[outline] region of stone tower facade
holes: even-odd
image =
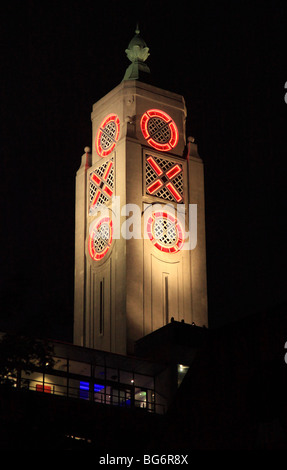
[[[135,341],[170,322],[172,318],[201,326],[208,324],[207,309],[204,192],[204,178],[203,163],[193,142],[186,142],[186,109],[184,99],[181,95],[158,88],[142,81],[142,73],[150,73],[144,62],[148,56],[148,48],[137,32],[126,52],[132,62],[122,82],[93,106],[92,115],[92,149],[86,148],[76,178],[74,344],[124,354],[132,354]]]

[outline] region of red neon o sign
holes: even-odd
[[[141,119],[140,124],[141,130],[144,137],[151,146],[160,151],[169,151],[177,145],[178,141],[178,130],[176,125],[169,115],[161,110],[155,109],[150,109],[144,113]]]
[[[94,224],[90,232],[88,243],[88,250],[90,257],[94,260],[100,260],[106,255],[110,248],[112,243],[113,230],[112,221],[109,217],[102,217]]]
[[[113,150],[119,137],[120,127],[120,122],[119,117],[115,114],[108,114],[102,122],[98,130],[95,143],[96,149],[99,156],[104,157],[110,154]]]
[[[175,253],[179,252],[182,248],[184,244],[184,232],[180,223],[175,217],[167,212],[160,211],[156,211],[148,219],[146,228],[148,237],[155,247],[159,250],[165,253]],[[170,239],[170,232],[172,232],[172,239]],[[155,226],[160,223],[159,227]]]

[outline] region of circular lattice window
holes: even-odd
[[[176,126],[174,122],[169,115],[164,112],[156,109],[152,109],[145,112],[142,117],[140,123],[142,132],[144,137],[150,145],[158,150],[163,151],[169,151],[177,145],[178,139],[178,131]]]
[[[110,248],[112,243],[112,236],[113,232],[112,227],[112,220],[108,217],[103,217],[94,222],[91,228],[88,243],[88,249],[90,257],[94,260],[99,260],[103,258],[106,254]]]
[[[166,212],[157,211],[152,214],[149,218],[147,224],[147,234],[149,238],[152,242],[154,246],[163,252],[170,253],[175,253],[181,250],[184,242],[184,233],[181,225],[177,219],[172,215]]]
[[[110,114],[104,119],[99,128],[97,133],[96,140],[96,148],[97,152],[100,156],[104,157],[110,154],[113,150],[115,146],[119,136],[120,124],[118,116],[114,114]]]

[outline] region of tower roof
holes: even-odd
[[[140,30],[137,24],[135,32],[135,35],[129,43],[128,47],[125,51],[128,58],[131,62],[125,73],[123,80],[134,80],[142,78],[142,73],[150,73],[150,69],[145,62],[149,56],[149,49],[146,43],[140,35]]]

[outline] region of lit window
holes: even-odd
[[[36,391],[38,392],[51,393],[51,387],[50,385],[36,384]]]
[[[89,392],[90,386],[89,382],[85,382],[81,381],[80,384],[80,398],[83,399],[89,399]],[[104,389],[104,385],[94,384],[94,393],[97,393]]]

